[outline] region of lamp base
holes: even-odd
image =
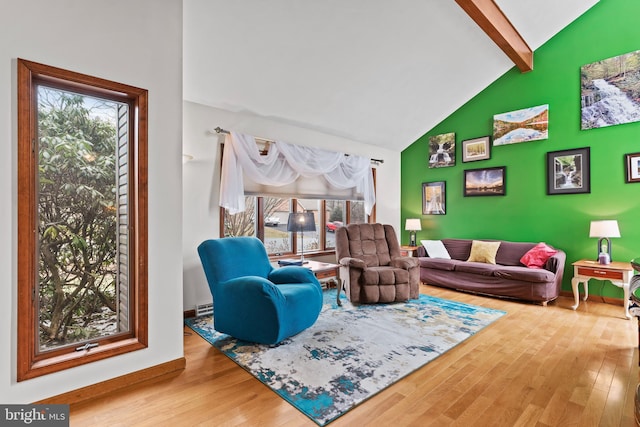
[[[410,239],[409,246],[416,246],[416,233],[414,232],[410,232]]]
[[[610,264],[611,260],[611,243],[610,239],[606,237],[603,237],[598,240],[598,263],[605,265]]]

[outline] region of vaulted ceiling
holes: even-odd
[[[323,1],[301,0],[189,0],[184,2],[184,99],[233,112],[239,112],[401,151],[515,65],[454,0],[327,0]],[[598,0],[494,0],[533,51],[595,4]]]

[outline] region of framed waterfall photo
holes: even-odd
[[[637,84],[640,76],[640,50],[638,50],[582,66],[580,71],[581,79],[581,130],[591,129],[640,121],[640,89]]]
[[[551,195],[564,194],[590,193],[590,147],[573,149],[550,152],[547,153],[547,194]]]
[[[455,166],[455,133],[451,133],[441,134],[440,135],[430,136],[428,144],[429,148],[428,168],[433,168]]]

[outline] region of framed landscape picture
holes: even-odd
[[[464,191],[463,193],[465,197],[476,196],[504,196],[506,193],[505,176],[506,166],[496,167],[480,169],[466,170],[464,172]]]
[[[481,137],[462,141],[462,162],[470,162],[474,161],[490,159],[491,137],[489,136]]]
[[[494,114],[493,135],[493,145],[497,146],[539,140],[548,139],[548,123],[549,105],[547,104],[495,115]]]
[[[428,164],[429,168],[434,168],[454,166],[455,164],[455,133],[447,133],[429,137],[429,155]]]
[[[564,194],[590,193],[590,147],[573,149],[550,152],[547,153],[547,194],[551,195]]]
[[[436,182],[427,182],[422,184],[422,197],[423,215],[442,215],[446,214],[446,181],[438,181]]]
[[[640,182],[640,153],[634,153],[630,154],[625,154],[626,164],[626,183]]]
[[[583,130],[640,121],[640,103],[638,81],[638,75],[640,71],[640,50],[632,52],[581,66],[581,126]]]

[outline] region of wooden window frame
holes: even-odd
[[[22,381],[148,347],[148,247],[148,166],[148,91],[143,89],[17,58],[18,184],[18,247],[17,274],[18,278],[17,315],[17,380]],[[39,83],[83,94],[102,97],[129,104],[130,110],[129,171],[129,247],[130,287],[129,332],[112,335],[90,341],[98,342],[99,346],[81,351],[74,350],[78,343],[50,351],[39,353],[37,337],[39,333],[37,298],[38,287],[37,274],[37,184],[36,175],[38,166],[37,151],[37,104],[36,87]]]
[[[265,228],[264,221],[264,209],[263,196],[252,196],[256,198],[256,230],[255,237],[264,242],[265,236],[264,232]],[[323,225],[319,231],[322,244],[320,250],[304,253],[311,257],[335,253],[335,248],[327,248],[326,243],[326,230]],[[283,258],[298,254],[297,241],[297,237],[294,231],[291,237],[291,251],[277,255],[269,254],[271,259]],[[225,208],[220,207],[219,226],[219,235],[223,238],[225,233],[224,222],[226,213]],[[320,224],[326,224],[326,199],[322,199],[319,213],[320,217]],[[351,219],[351,201],[346,200],[345,207],[345,224],[349,224]],[[367,223],[376,223],[376,204],[372,209],[371,215],[368,216]],[[291,203],[290,212],[296,212],[297,208],[298,198],[290,197]],[[374,187],[374,193],[376,190],[376,168],[372,168]]]

